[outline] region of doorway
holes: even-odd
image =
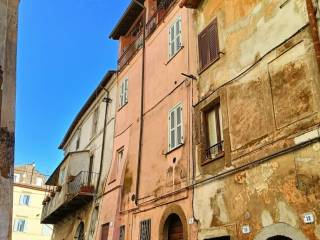
[[[267,239],[268,240],[293,240],[291,238],[279,235],[275,236],[274,236]]]
[[[108,240],[109,228],[109,223],[102,225],[101,236],[101,240]]]
[[[80,222],[80,224],[78,225],[74,239],[79,240],[84,240],[84,222]]]
[[[171,214],[167,219],[165,225],[165,229],[166,233],[165,235],[167,240],[184,240],[183,231],[183,225],[179,216],[175,214]]]

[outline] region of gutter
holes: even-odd
[[[136,205],[138,205],[139,193],[140,178],[141,166],[142,151],[143,123],[143,118],[144,98],[144,91],[145,71],[145,44],[146,24],[146,9],[143,5],[143,34],[142,51],[143,49],[142,58],[142,66],[141,87],[141,93],[140,98],[141,96],[140,109],[140,121],[139,140],[138,157],[137,168],[136,177],[137,175],[136,185],[136,189],[135,193],[136,195],[134,199]],[[136,0],[133,1],[141,6]]]
[[[320,70],[320,44],[318,27],[316,15],[316,10],[318,9],[314,7],[313,2],[312,0],[306,0],[306,4],[308,15],[310,27],[311,34],[313,42],[315,52],[318,68],[319,72]]]
[[[101,156],[100,163],[99,174],[98,178],[97,183],[96,193],[98,193],[100,181],[101,181],[101,175],[103,166],[103,162],[105,149],[105,140],[107,129],[107,124],[108,110],[109,102],[110,104],[112,100],[109,97],[110,94],[109,91],[104,88],[102,88],[106,91],[107,95],[103,100],[106,104],[105,111],[104,128],[103,134],[102,145]]]

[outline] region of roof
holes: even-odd
[[[132,25],[142,12],[143,10],[142,6],[141,6],[133,0],[132,0],[128,7],[116,25],[112,31],[109,36],[109,38],[116,40],[120,39],[119,38],[127,33]],[[143,4],[145,0],[135,0],[137,1],[142,4]]]
[[[109,70],[111,71],[108,71],[102,80],[94,91],[89,98],[75,118],[72,123],[64,137],[60,145],[59,144],[59,149],[63,149],[63,148],[67,142],[71,135],[74,129],[85,113],[90,107],[104,88],[104,87],[109,81],[113,75],[114,74],[117,72],[113,70]]]

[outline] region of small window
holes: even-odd
[[[121,166],[122,160],[123,160],[124,152],[124,147],[120,148],[117,152],[117,163],[118,167]]]
[[[78,150],[80,146],[81,133],[80,130],[77,130],[77,133],[76,138],[77,136],[76,143],[76,150]]]
[[[119,102],[119,106],[120,108],[124,106],[127,102],[128,104],[128,78],[127,78],[123,80],[120,85]]]
[[[219,43],[218,34],[217,19],[216,19],[200,33],[198,37],[199,55],[200,65],[200,69],[203,70],[204,69],[219,58]]]
[[[29,206],[30,202],[30,195],[21,195],[20,198],[20,205],[24,205]]]
[[[37,177],[36,180],[36,185],[41,187],[43,183],[43,179],[39,177]]]
[[[64,184],[65,178],[65,168],[63,168],[60,170],[59,179],[59,183],[60,185]]]
[[[123,226],[120,226],[120,231],[119,240],[125,240],[125,225],[121,225]]]
[[[93,115],[92,124],[92,135],[90,136],[94,137],[97,133],[98,127],[98,121],[99,111],[99,107],[97,107],[94,111]]]
[[[222,117],[221,112],[220,103],[216,103],[210,110],[205,113],[205,116],[207,124],[206,128],[207,134],[207,149],[206,154],[208,159],[214,159],[221,155],[224,151],[224,141],[222,127]]]
[[[14,181],[15,183],[19,183],[20,181],[20,174],[14,174]]]
[[[170,26],[169,31],[169,48],[168,46],[169,52],[169,59],[170,59],[175,56],[180,49],[181,49],[182,45],[182,23],[181,17],[178,17],[174,23]]]
[[[14,223],[14,231],[17,232],[26,232],[26,220],[24,219],[16,219]]]
[[[147,219],[149,220],[144,220],[140,222],[140,240],[150,240],[151,238],[151,219]]]
[[[183,123],[182,108],[182,104],[178,104],[178,105],[173,108],[173,109],[169,111],[168,122],[168,149],[169,151],[183,144]]]
[[[53,231],[53,229],[52,225],[50,225],[44,224],[46,225],[42,225],[42,235],[44,236],[48,236],[48,237],[52,235]]]

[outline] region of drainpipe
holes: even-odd
[[[311,33],[314,47],[317,61],[318,69],[320,72],[320,42],[319,37],[318,26],[317,21],[315,8],[312,0],[306,0],[306,4],[308,15]]]
[[[140,116],[140,121],[139,140],[138,157],[137,168],[137,172],[136,189],[135,196],[134,201],[135,199],[135,204],[138,205],[139,192],[140,178],[141,163],[142,151],[142,147],[143,127],[143,118],[144,98],[144,91],[145,71],[145,42],[146,22],[146,10],[145,6],[135,0],[133,1],[139,5],[139,6],[143,7],[143,31],[142,48],[143,52],[142,53],[142,64],[141,89]]]
[[[103,132],[102,147],[101,154],[100,165],[98,178],[97,183],[96,193],[98,193],[99,186],[101,178],[102,169],[103,167],[103,163],[105,147],[105,139],[107,126],[108,108],[109,104],[112,100],[109,97],[109,91],[103,88],[106,92],[107,94],[105,98],[103,100],[106,104],[105,111],[104,128]]]

